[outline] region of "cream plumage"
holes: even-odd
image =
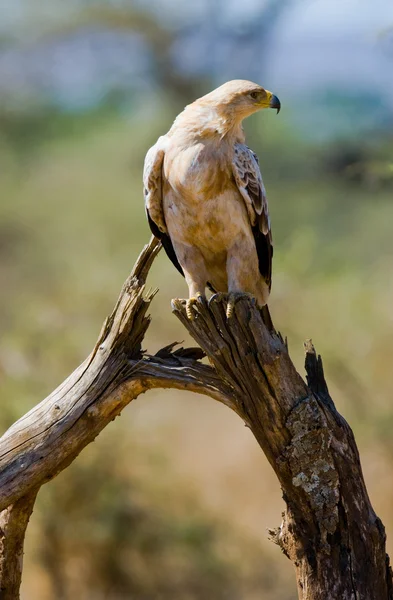
[[[159,139],[146,155],[144,171],[144,184],[146,211],[152,232],[160,239],[169,257],[177,268],[185,277],[189,288],[188,315],[192,316],[191,306],[197,297],[205,295],[206,286],[217,292],[229,292],[228,315],[232,312],[236,296],[244,293],[254,295],[260,307],[266,304],[271,289],[272,241],[267,199],[256,155],[246,146],[242,123],[244,118],[264,107],[280,108],[278,97],[251,82],[240,80],[229,82],[191,104],[177,117],[170,131]]]

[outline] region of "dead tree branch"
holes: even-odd
[[[49,396],[10,427],[0,440],[0,510],[6,508],[38,486],[50,480],[71,463],[86,445],[92,441],[109,422],[115,418],[128,403],[147,390],[158,387],[183,389],[206,394],[234,409],[232,390],[223,382],[212,368],[197,361],[194,357],[203,355],[199,349],[179,350],[172,352],[173,344],[154,356],[145,356],[142,351],[141,344],[150,321],[146,313],[155,292],[145,293],[145,280],[149,267],[160,248],[155,238],[143,251],[125,284],[112,314],[105,322],[94,350],[84,363]]]
[[[10,427],[0,440],[0,579],[1,599],[18,600],[21,573],[24,535],[38,489],[70,464],[77,456],[128,403],[147,390],[154,388],[176,388],[205,394],[235,409],[232,391],[219,377],[213,368],[198,361],[205,354],[198,348],[173,350],[175,343],[163,349],[154,357],[142,353],[141,344],[150,321],[147,311],[155,292],[145,292],[145,282],[150,267],[161,246],[154,237],[140,255],[130,276],[125,283],[113,312],[106,320],[92,353],[54,392]]]
[[[198,316],[192,321],[187,319],[184,302],[173,301],[174,312],[207,355],[215,370],[235,394],[236,411],[250,428],[278,477],[287,506],[281,527],[271,533],[271,537],[295,565],[299,598],[305,600],[393,600],[392,574],[385,548],[385,532],[381,521],[374,513],[365,486],[357,448],[352,430],[335,408],[324,378],[321,357],[317,357],[311,342],[306,343],[306,357],[307,385],[296,371],[282,337],[275,332],[269,332],[262,321],[261,313],[250,300],[244,299],[237,303],[235,318],[226,320],[225,302],[212,302],[209,309],[203,301],[198,304]]]
[[[224,301],[213,302],[210,308],[202,301],[198,306],[196,320],[188,321],[183,301],[174,301],[174,311],[201,348],[175,349],[173,343],[153,356],[146,355],[140,347],[150,322],[147,312],[154,293],[145,291],[145,282],[150,267],[160,248],[158,241],[153,238],[143,251],[125,284],[112,314],[105,322],[95,348],[83,364],[54,392],[13,425],[0,440],[0,503],[2,534],[0,549],[0,588],[12,590],[4,598],[17,600],[20,580],[15,558],[22,555],[24,533],[38,489],[70,464],[77,456],[125,406],[139,395],[152,388],[176,388],[205,394],[223,403],[236,412],[251,430],[277,474],[287,506],[282,525],[270,535],[295,565],[300,600],[393,600],[392,582],[382,523],[373,512],[364,483],[357,448],[350,428],[334,407],[325,382],[321,361],[309,342],[306,351],[307,385],[296,371],[281,336],[265,326],[260,311],[246,298],[237,303],[234,318],[226,319]],[[206,354],[211,362],[210,366],[199,361]]]
[[[3,510],[0,514],[0,596],[1,600],[14,600],[19,599],[19,590],[22,576],[23,562],[23,548],[26,529],[34,506],[37,490],[33,490],[29,494],[18,499],[14,504]]]

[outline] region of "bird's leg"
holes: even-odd
[[[195,310],[192,308],[198,303],[205,303],[205,285],[204,279],[200,276],[196,278],[192,277],[189,273],[185,271],[185,276],[189,289],[189,297],[186,303],[186,312],[188,319],[193,320],[195,317]]]
[[[206,301],[205,292],[207,277],[205,263],[202,254],[198,248],[177,243],[175,246],[176,253],[180,264],[181,264],[189,290],[189,297],[186,303],[186,312],[188,319],[192,320],[196,317],[195,306],[198,303],[203,303]]]
[[[190,277],[191,276],[186,272],[186,280],[188,284],[189,297],[186,303],[186,313],[188,318],[191,322],[195,317],[195,312],[192,308],[199,302],[204,303],[206,302],[205,289],[205,283],[202,283],[202,281],[196,281]]]
[[[257,256],[254,239],[240,234],[233,242],[228,251],[227,257],[228,295],[228,300],[226,312],[228,318],[232,317],[234,310],[236,301],[245,296],[252,299],[254,303],[262,304],[266,304],[260,293],[260,286],[264,283],[259,272]]]

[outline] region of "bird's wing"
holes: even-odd
[[[163,207],[162,186],[162,169],[165,153],[166,138],[163,136],[158,139],[156,144],[150,148],[146,155],[144,165],[143,177],[145,204],[146,213],[151,231],[161,242],[168,256],[174,265],[183,276],[184,274],[176,256],[166,225]]]
[[[244,144],[236,143],[234,148],[233,171],[235,180],[238,188],[245,202],[250,219],[252,230],[254,236],[257,252],[260,272],[270,289],[271,285],[272,262],[273,250],[272,238],[266,194],[256,154]]]

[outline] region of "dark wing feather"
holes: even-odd
[[[146,207],[146,212],[150,228],[154,236],[155,236],[160,240],[165,251],[169,258],[180,273],[184,278],[184,273],[182,268],[179,263],[169,235],[160,231],[155,222],[151,218],[148,210]]]
[[[262,276],[268,285],[270,291],[272,280],[272,269],[273,247],[271,239],[268,235],[263,234],[261,231],[260,225],[252,227],[258,257],[259,269]]]
[[[245,202],[250,219],[253,236],[255,241],[259,265],[259,271],[271,289],[273,247],[267,199],[257,157],[255,153],[244,144],[236,143],[234,150],[233,170],[236,183],[241,194]]]

